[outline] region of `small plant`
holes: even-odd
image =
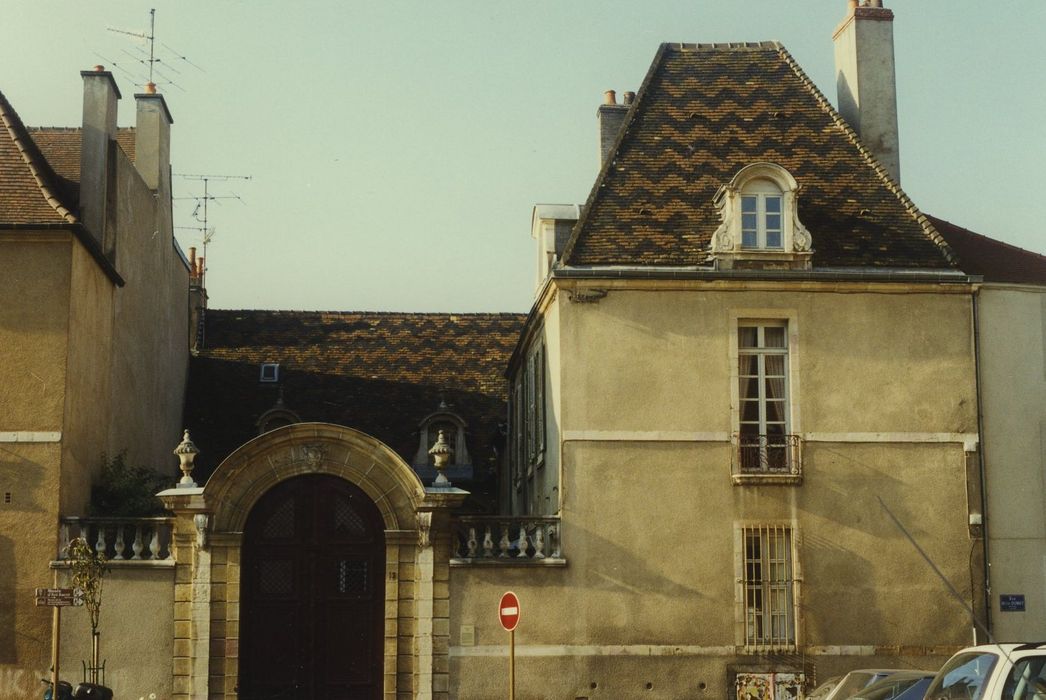
[[[145,517],[161,515],[165,512],[161,502],[156,498],[155,494],[171,485],[169,477],[142,466],[132,466],[127,464],[123,452],[110,459],[103,456],[103,464],[96,480],[92,486],[89,514],[93,516],[124,517]]]
[[[92,641],[92,660],[88,669],[90,682],[98,684],[98,674],[100,667],[99,625],[103,577],[108,571],[104,554],[98,552],[81,536],[70,541],[66,549],[66,559],[70,564],[73,588],[79,589],[84,607],[88,610]]]

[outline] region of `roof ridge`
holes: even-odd
[[[342,315],[425,316],[467,316],[471,317],[486,316],[502,316],[507,317],[526,316],[526,312],[513,312],[509,311],[487,312],[424,311],[355,310],[305,310],[283,309],[234,309],[208,308],[208,312],[229,313],[278,314]]]
[[[831,119],[858,150],[861,155],[872,167],[886,188],[895,195],[901,204],[913,217],[923,230],[926,235],[940,249],[946,260],[954,266],[959,266],[958,256],[925,215],[918,208],[869,149],[864,145],[859,136],[809,77],[787,49],[783,45],[779,45],[778,50],[781,56]]]
[[[19,116],[4,94],[0,90],[0,122],[4,126],[27,166],[31,175],[45,200],[59,216],[69,223],[78,223],[78,218],[63,202],[54,183],[56,177],[49,163],[44,157]]]
[[[747,42],[714,42],[698,43],[678,42],[663,44],[671,50],[680,51],[684,52],[689,51],[710,51],[733,50],[755,50],[778,49],[783,48],[781,42],[774,40],[765,40],[767,41]]]

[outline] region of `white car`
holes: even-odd
[[[955,654],[938,672],[926,692],[925,700],[1046,700],[1046,643],[1019,644],[1008,643],[968,647]]]

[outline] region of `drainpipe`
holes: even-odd
[[[990,580],[989,537],[990,520],[988,516],[988,507],[985,462],[986,445],[981,388],[982,384],[980,352],[979,309],[978,300],[981,289],[979,285],[971,297],[973,317],[974,349],[978,431],[980,446],[978,457],[979,465],[980,495],[981,499],[983,564],[985,611],[985,623],[989,636],[989,642],[993,638],[991,586]],[[976,640],[977,630],[975,624],[974,633]]]

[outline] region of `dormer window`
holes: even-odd
[[[713,202],[719,211],[722,222],[711,238],[711,256],[719,269],[743,268],[809,269],[812,254],[810,233],[798,218],[798,202],[799,184],[786,169],[776,164],[763,162],[745,166],[725,185],[717,192]]]
[[[279,379],[279,363],[261,363],[259,381],[262,383],[276,383]]]
[[[782,205],[783,199],[781,190],[771,181],[760,179],[749,182],[744,189],[741,196],[741,245],[743,249],[783,249]]]

